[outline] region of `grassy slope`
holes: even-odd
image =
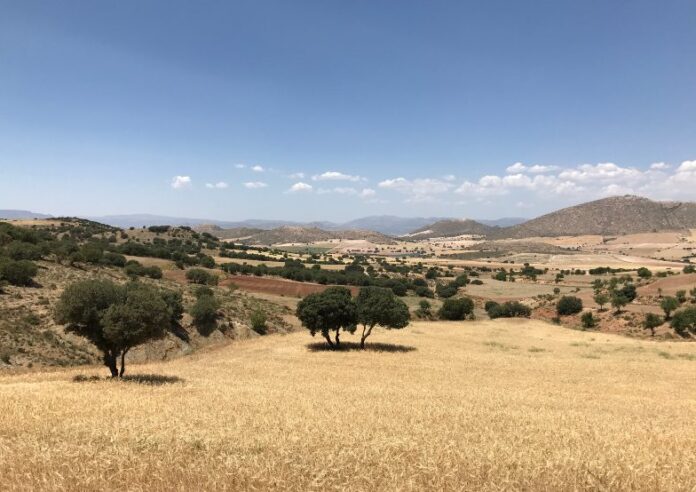
[[[169,362],[130,367],[132,373],[168,376],[182,381],[148,385],[131,381],[73,382],[73,376],[103,374],[104,368],[91,367],[0,378],[0,481],[5,489],[128,489],[167,490],[267,488],[304,490],[431,489],[581,489],[688,490],[696,481],[696,386],[696,345],[639,341],[608,335],[564,330],[541,322],[500,320],[462,323],[416,323],[402,332],[376,332],[371,342],[387,342],[416,348],[407,352],[312,352],[306,348],[311,339],[304,333],[255,339]]]

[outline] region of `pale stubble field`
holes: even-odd
[[[270,336],[236,343],[171,362],[129,366],[131,375],[157,375],[143,381],[73,381],[106,374],[102,366],[0,377],[0,481],[4,490],[267,490],[490,490],[513,489],[558,490],[693,490],[696,481],[696,348],[693,344],[640,341],[596,333],[572,331],[538,321],[498,320],[494,321],[414,323],[403,331],[377,331],[369,341],[388,344],[389,351],[312,351],[306,346],[314,341],[304,332]]]

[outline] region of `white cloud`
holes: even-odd
[[[443,176],[443,178],[446,181],[454,181],[456,180],[456,176],[452,174],[450,174]]]
[[[506,168],[506,173],[511,174],[528,173],[532,174],[536,174],[547,173],[559,170],[559,166],[545,165],[536,165],[528,166],[520,162],[517,162],[512,165]]]
[[[355,182],[360,181],[365,179],[359,176],[350,175],[335,171],[329,171],[321,174],[312,176],[312,180],[317,181],[350,181]]]
[[[206,188],[213,189],[224,189],[228,188],[228,184],[225,182],[220,181],[222,182],[212,183],[206,183]]]
[[[312,191],[313,187],[310,185],[306,183],[302,182],[298,182],[294,184],[293,184],[288,191],[288,192],[292,193],[301,192],[307,192]]]
[[[453,187],[452,183],[447,182],[439,179],[429,178],[420,178],[411,180],[401,177],[385,180],[378,183],[378,187],[385,189],[393,190],[409,196],[407,201],[428,201],[432,199],[434,195],[442,194],[447,192]]]
[[[685,161],[681,163],[676,172],[678,173],[687,172],[692,172],[696,171],[696,160],[692,160],[690,161]]]
[[[268,186],[267,183],[256,181],[254,182],[246,182],[245,181],[244,186],[249,189],[259,189],[264,188]]]
[[[376,196],[376,191],[373,189],[369,188],[365,188],[360,192],[360,196],[363,198],[371,198],[375,196]]]
[[[191,178],[188,176],[175,176],[171,181],[171,187],[175,189],[182,189],[187,188],[191,186],[192,182]]]
[[[653,170],[666,170],[672,167],[668,164],[664,162],[659,162],[651,164],[650,169]]]
[[[235,168],[239,169],[243,169],[247,167],[246,166],[245,164],[235,164]]]
[[[304,179],[305,177],[305,173],[301,172],[297,172],[297,173],[290,174],[288,177],[293,180]]]
[[[266,170],[260,165],[253,165],[255,166],[251,167],[251,170],[255,172],[263,172]]]

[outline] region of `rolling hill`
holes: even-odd
[[[494,230],[490,236],[496,238],[522,238],[539,236],[590,235],[616,235],[669,230],[677,230],[696,228],[696,203],[686,202],[660,202],[637,196],[628,195],[617,197],[610,197],[559,210],[511,227]]]
[[[410,239],[425,239],[441,237],[452,237],[464,235],[472,235],[487,236],[498,228],[485,225],[470,219],[447,219],[438,221],[429,225],[424,226],[414,231],[407,235]]]

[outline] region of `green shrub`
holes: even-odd
[[[524,317],[529,317],[531,314],[531,308],[517,301],[510,301],[500,304],[492,301],[488,301],[485,307],[486,311],[491,319],[501,318]]]
[[[205,327],[214,323],[218,316],[218,311],[220,307],[219,301],[213,296],[208,295],[204,295],[199,297],[191,308],[189,312],[193,319],[194,324],[200,327]]]
[[[191,283],[203,285],[217,285],[218,281],[217,275],[212,274],[203,269],[197,268],[192,268],[186,271],[186,279]]]
[[[446,299],[438,312],[438,316],[442,319],[447,320],[462,320],[468,317],[473,317],[474,305],[473,301],[470,298],[464,297],[463,298],[451,299]]]
[[[587,329],[592,328],[596,326],[596,320],[594,317],[592,312],[589,311],[582,314],[581,318],[581,322],[583,329]]]
[[[267,317],[265,313],[261,310],[257,310],[252,313],[250,318],[251,326],[254,331],[259,334],[263,335],[267,333]]]
[[[583,305],[581,299],[573,296],[562,296],[557,303],[556,309],[558,316],[567,315],[571,315],[579,313],[583,309]]]
[[[3,280],[12,285],[19,286],[29,286],[33,284],[33,278],[38,274],[38,266],[29,260],[21,260],[17,261],[9,259],[4,259],[0,258],[0,280]]]

